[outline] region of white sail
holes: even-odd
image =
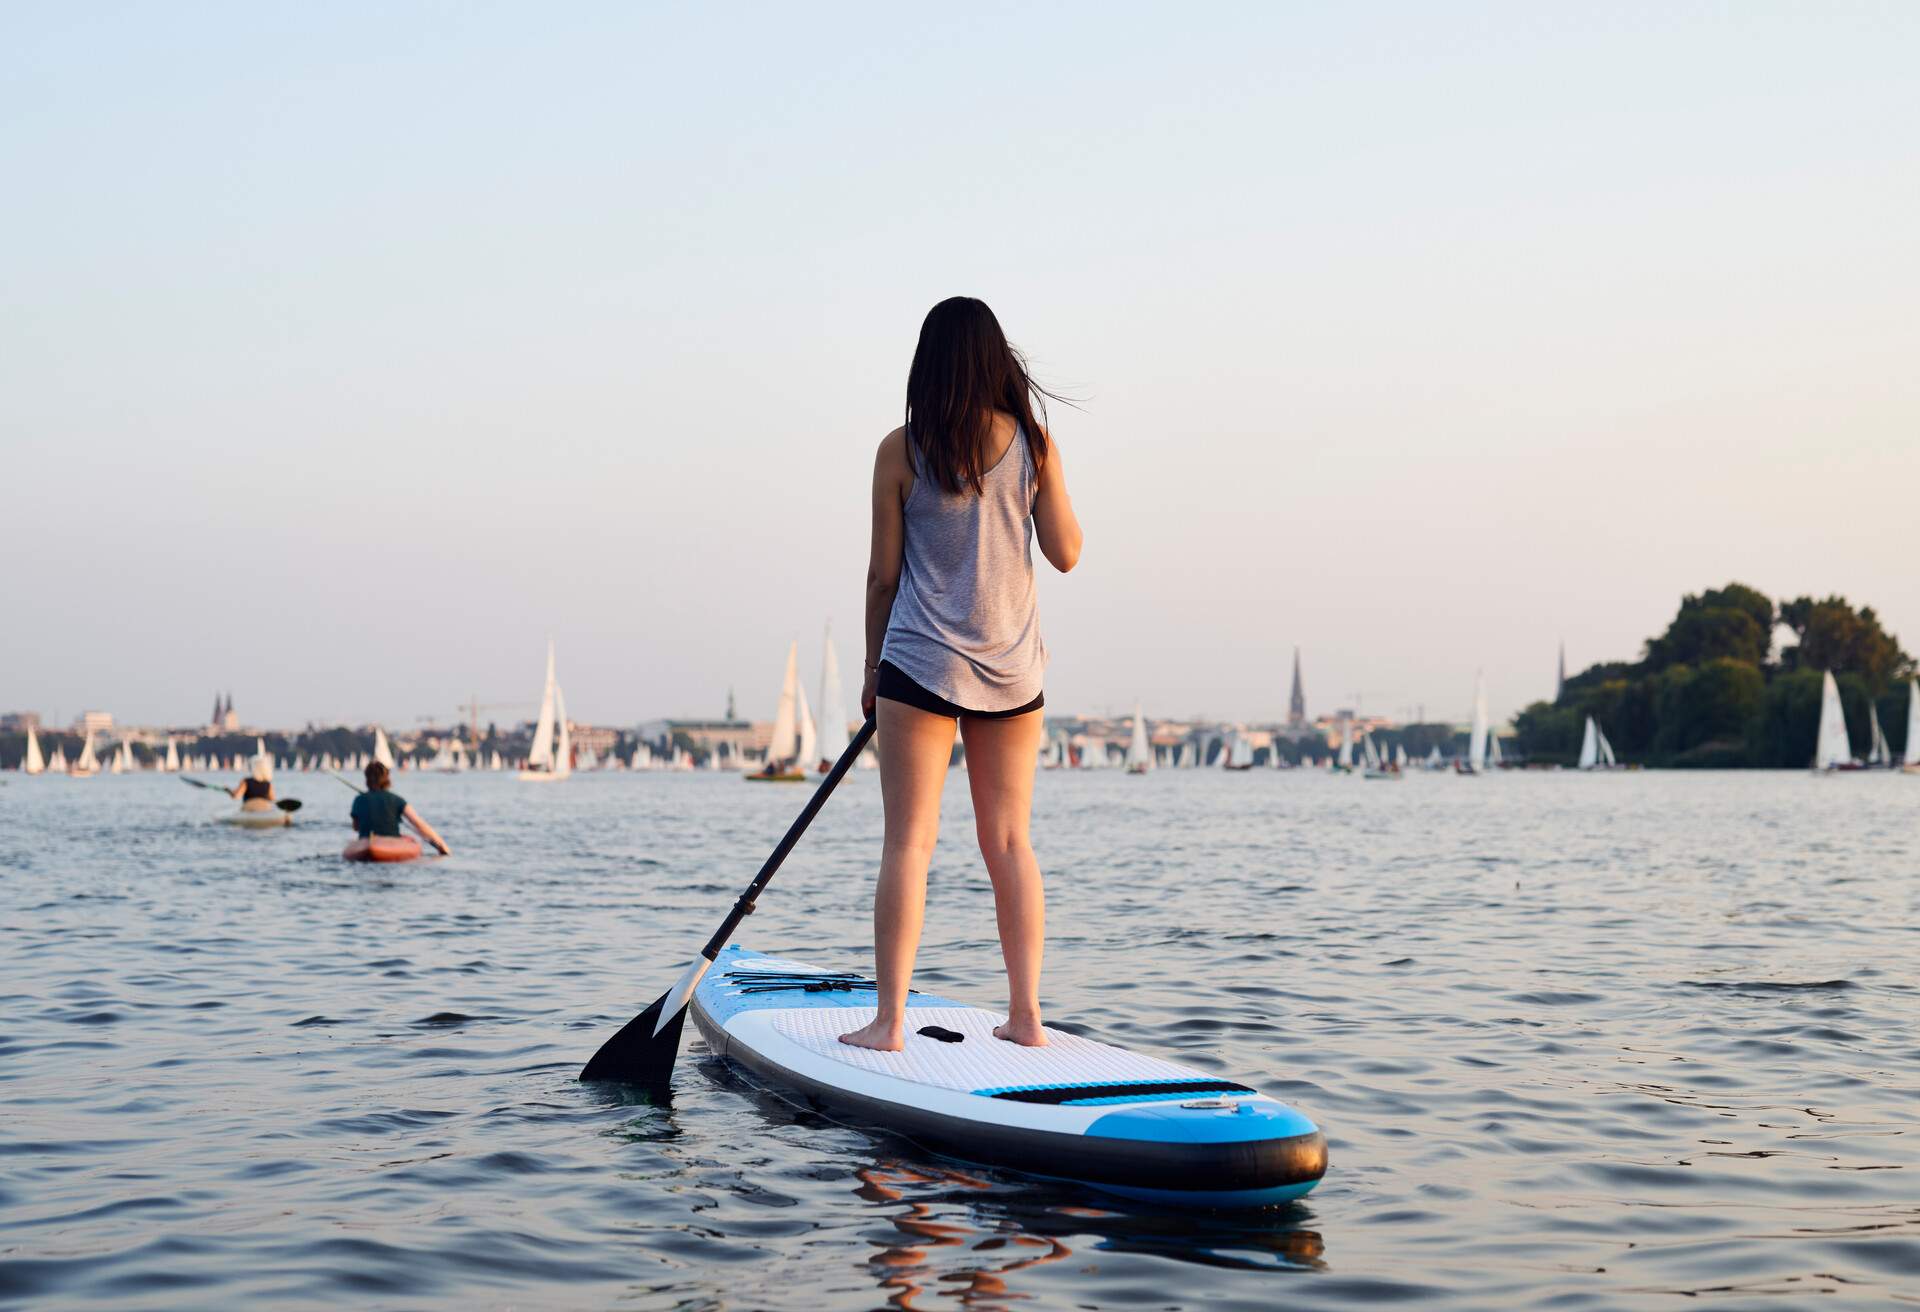
[[[1251,740],[1244,735],[1236,732],[1232,738],[1229,750],[1222,755],[1227,765],[1236,769],[1248,767],[1252,765],[1252,751]]]
[[[1839,691],[1833,674],[1830,670],[1824,673],[1821,710],[1814,763],[1814,769],[1830,769],[1837,766],[1853,764],[1853,756]]]
[[[1503,759],[1497,732],[1490,732],[1488,742],[1488,762],[1490,767],[1500,767],[1503,763]]]
[[[127,744],[122,740],[111,755],[108,768],[110,773],[115,774],[124,773],[127,767]]]
[[[1394,764],[1396,768],[1404,770],[1408,763],[1408,757],[1403,743],[1396,743],[1394,750]]]
[[[1870,748],[1866,763],[1871,766],[1885,766],[1892,764],[1892,755],[1877,715],[1877,705],[1869,698]]]
[[[21,768],[24,773],[31,775],[41,774],[45,768],[45,763],[34,728],[29,724],[27,731],[25,753]],[[1909,742],[1911,751],[1912,735],[1910,731]]]
[[[95,752],[93,731],[88,729],[80,757],[70,768],[69,772],[75,774],[92,774],[97,772],[98,764]]]
[[[395,759],[392,753],[391,746],[382,728],[376,724],[373,755],[372,759],[386,766],[391,770],[395,768]]]
[[[1342,721],[1341,740],[1338,755],[1337,762],[1340,767],[1350,769],[1353,763],[1353,749],[1350,722]]]
[[[847,748],[850,740],[847,728],[848,717],[837,657],[829,625],[826,632],[822,662],[820,715],[817,727],[817,758],[802,760],[802,766],[813,765],[816,759],[823,766],[837,761]]]
[[[577,768],[584,771],[598,768],[599,762],[597,755],[592,749],[590,745],[583,745],[578,751]]]
[[[649,768],[652,764],[652,756],[650,747],[644,742],[636,742],[630,761],[630,768],[637,770]]]
[[[1600,765],[1605,768],[1613,768],[1617,763],[1613,749],[1603,730],[1596,725],[1600,758]]]
[[[796,717],[796,693],[798,688],[796,639],[790,646],[786,662],[773,730],[767,754],[767,762],[771,765],[796,761],[799,746]]]
[[[256,752],[253,760],[257,762],[264,761],[266,766],[266,774],[269,782],[273,777],[274,763],[272,758],[266,751],[263,738],[256,736]]]
[[[1140,704],[1136,702],[1133,718],[1133,726],[1126,757],[1126,766],[1130,771],[1141,772],[1151,769],[1154,763],[1146,725]]]
[[[804,688],[796,683],[797,706],[796,716],[799,741],[793,758],[796,768],[804,770],[810,768],[817,759],[817,733]]]
[[[1484,771],[1488,764],[1489,717],[1483,670],[1477,674],[1468,753],[1468,765],[1476,772]]]
[[[69,769],[62,745],[57,744],[49,763],[49,771],[63,773]]]
[[[529,770],[552,770],[554,762],[554,726],[556,681],[554,643],[550,640],[545,680],[539,714],[527,763]]]
[[[1598,731],[1596,722],[1590,714],[1586,719],[1578,763],[1578,768],[1582,770],[1591,770],[1599,765]]]
[[[1907,766],[1920,766],[1920,679],[1910,680],[1909,713],[1902,763]]]
[[[1436,769],[1441,768],[1443,762],[1439,747],[1435,744],[1431,746],[1425,764],[1428,769]]]
[[[570,726],[566,711],[563,691],[556,681],[554,687],[556,731],[557,740],[551,772],[555,779],[566,778],[572,771],[572,756]]]

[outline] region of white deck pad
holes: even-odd
[[[875,1009],[837,1006],[770,1010],[759,1013],[779,1034],[815,1054],[861,1070],[940,1089],[964,1092],[1118,1083],[1167,1082],[1212,1079],[1207,1073],[1047,1027],[1048,1045],[1027,1048],[992,1036],[992,1029],[1006,1017],[983,1009],[967,1007],[916,1006],[907,1008],[905,1046],[902,1052],[881,1052],[842,1044],[837,1036],[871,1022]],[[965,1035],[962,1043],[944,1042],[916,1033],[929,1024]]]

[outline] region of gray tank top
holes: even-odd
[[[1036,471],[1024,429],[1018,429],[999,463],[982,475],[982,493],[948,494],[921,470],[918,455],[907,442],[916,477],[904,507],[905,539],[901,577],[883,643],[882,656],[931,693],[967,709],[984,712],[1016,709],[1040,696],[1047,653],[1040,632],[1031,548],[1033,503],[1037,494]]]

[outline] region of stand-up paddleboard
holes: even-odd
[[[389,863],[410,861],[420,857],[422,850],[420,842],[411,836],[388,837],[376,835],[368,838],[357,838],[342,851],[343,859],[350,861]]]
[[[286,827],[293,823],[292,814],[278,809],[243,810],[220,816],[220,823],[244,828],[263,829]]]
[[[909,995],[904,1051],[890,1054],[840,1044],[837,1036],[868,1022],[874,1015],[872,981],[728,946],[694,992],[691,1013],[710,1050],[832,1116],[900,1133],[933,1151],[966,1160],[1094,1185],[1117,1194],[1151,1201],[1196,1206],[1261,1206],[1299,1198],[1311,1190],[1326,1171],[1325,1137],[1306,1115],[1248,1087],[1183,1066],[1049,1028],[1049,1045],[1031,1049],[992,1037],[1003,1016],[929,994]]]

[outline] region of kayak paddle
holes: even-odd
[[[231,795],[230,789],[201,781],[180,775],[181,782],[200,788]],[[274,804],[280,810],[290,814],[302,808],[302,802],[297,799],[279,799]]]
[[[875,719],[868,717],[781,840],[695,960],[668,991],[603,1044],[579,1075],[581,1081],[615,1081],[634,1084],[663,1095],[668,1089],[688,1004],[701,978],[742,921],[753,910],[758,897],[876,731]]]

